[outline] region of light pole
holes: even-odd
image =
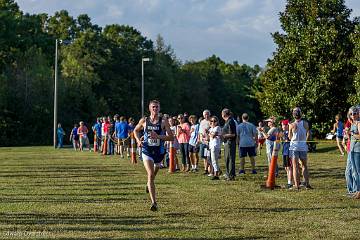
[[[55,44],[56,44],[55,49],[55,59],[54,84],[54,115],[53,119],[54,121],[53,125],[54,123],[53,129],[54,127],[53,138],[53,142],[54,148],[56,148],[57,138],[57,108],[58,102],[57,104],[58,92],[58,43],[66,45],[70,44],[72,42],[69,40],[60,40],[56,39]]]
[[[148,62],[152,60],[149,58],[142,58],[142,83],[141,85],[142,89],[142,93],[141,108],[141,115],[143,118],[144,114],[144,62]]]
[[[58,39],[56,39],[55,54],[55,73],[54,82],[55,80],[54,87],[54,124],[53,122],[54,126],[53,141],[54,148],[56,148],[57,128],[57,97],[58,79],[58,65],[57,67],[58,61]]]

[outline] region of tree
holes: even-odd
[[[129,116],[140,116],[141,90],[141,59],[144,57],[154,58],[154,51],[152,41],[141,35],[139,31],[132,27],[124,25],[106,25],[102,34],[107,41],[110,54],[110,58],[107,64],[101,70],[100,76],[103,81],[103,85],[99,87],[97,91],[102,94],[106,92],[105,101],[108,103],[110,111],[115,112]],[[148,88],[148,80],[144,88]],[[148,65],[152,64],[151,61]]]
[[[236,61],[232,64],[226,63],[214,55],[206,60],[195,62],[188,62],[182,66],[182,75],[180,85],[181,90],[180,94],[181,104],[179,107],[182,111],[192,111],[193,113],[201,115],[203,109],[210,109],[212,113],[218,115],[223,108],[228,107],[237,115],[247,112],[253,120],[261,116],[257,109],[258,105],[257,101],[254,97],[254,93],[253,86],[257,79],[260,69],[257,65],[253,68],[247,65],[239,65]]]
[[[55,15],[50,17],[46,25],[46,29],[50,35],[54,36],[55,38],[63,40],[73,40],[75,37],[77,31],[78,31],[76,23],[76,21],[73,17],[69,15],[68,11],[64,10],[59,11],[61,12],[55,12]]]
[[[147,100],[154,99],[159,99],[161,102],[161,111],[165,113],[176,114],[177,107],[179,100],[180,102],[179,93],[183,90],[179,87],[180,73],[180,69],[181,63],[178,59],[177,61],[174,51],[171,46],[166,44],[162,36],[158,35],[155,42],[154,52],[154,57],[150,63],[149,61],[149,67],[146,67],[146,84],[146,90]]]
[[[354,45],[354,53],[353,64],[357,69],[357,71],[354,80],[354,88],[356,89],[355,93],[350,96],[349,98],[349,102],[353,104],[359,104],[360,102],[360,90],[359,92],[360,86],[360,25],[358,22],[357,25],[353,34],[351,38]]]
[[[348,106],[347,100],[350,93],[354,91],[352,84],[355,69],[350,63],[353,53],[353,46],[349,37],[354,29],[354,21],[350,20],[351,11],[344,4],[344,0],[288,0],[285,11],[280,13],[280,20],[283,33],[276,32],[272,35],[277,47],[272,59],[269,60],[265,70],[261,77],[262,91],[257,94],[263,112],[268,115],[276,115],[289,116],[291,107],[300,106],[308,119],[318,123],[326,123],[335,114],[344,111]]]

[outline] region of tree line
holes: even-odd
[[[279,14],[282,30],[271,34],[277,47],[265,67],[225,62],[215,55],[200,61],[181,62],[170,45],[159,35],[154,41],[143,36],[140,31],[131,26],[118,24],[113,24],[102,27],[93,23],[87,14],[82,14],[76,17],[70,16],[66,10],[57,11],[54,15],[23,13],[14,0],[0,0],[0,146],[17,145],[52,144],[53,112],[55,40],[59,39],[65,44],[59,44],[59,98],[58,119],[65,129],[71,130],[72,124],[82,120],[91,125],[97,116],[119,114],[139,118],[141,114],[141,60],[144,56],[152,60],[145,63],[145,103],[154,98],[160,100],[163,113],[174,114],[184,112],[200,115],[203,109],[209,109],[217,115],[223,107],[230,107],[235,114],[248,113],[253,121],[269,115],[289,117],[289,110],[295,106],[301,106],[306,117],[314,123],[314,127],[321,133],[330,127],[330,121],[336,113],[343,113],[352,104],[358,103],[360,95],[356,90],[360,85],[360,55],[359,18],[351,19],[351,10],[346,7],[344,0],[288,0],[284,11]]]

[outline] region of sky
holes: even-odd
[[[16,0],[22,11],[29,14],[47,13],[52,16],[56,11],[65,9],[75,18],[79,15],[84,13],[88,14],[93,23],[103,27],[109,24],[121,24],[133,26],[141,32],[146,37],[154,41],[159,33],[165,40],[166,44],[171,45],[177,57],[184,62],[193,60],[197,61],[202,60],[214,54],[223,60],[230,63],[237,61],[242,64],[265,66],[267,59],[271,57],[276,47],[270,34],[280,30],[279,13],[285,9],[286,0]],[[360,16],[360,0],[345,0],[346,7],[353,9],[352,17]]]

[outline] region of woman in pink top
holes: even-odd
[[[179,114],[178,117],[179,124],[177,127],[177,134],[176,136],[180,146],[180,150],[182,157],[182,171],[186,171],[186,172],[190,171],[190,167],[189,148],[190,132],[190,128],[189,124],[185,122],[185,117],[181,114]]]

